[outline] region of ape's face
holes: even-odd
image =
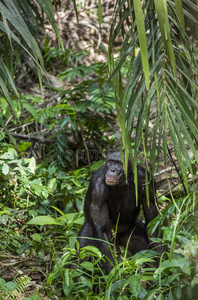
[[[105,179],[105,183],[110,186],[114,186],[120,184],[125,178],[125,176],[122,162],[121,161],[120,157],[115,156],[114,158],[113,155],[110,155],[107,159],[105,163],[106,170]]]

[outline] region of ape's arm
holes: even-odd
[[[104,179],[100,177],[98,177],[96,181],[92,183],[94,183],[92,187],[92,190],[90,194],[91,199],[90,206],[90,215],[94,230],[98,238],[104,239],[104,233],[108,239],[109,241],[110,239],[110,234],[111,236],[110,230],[110,226],[109,213],[107,203],[107,197],[108,193],[106,184],[104,183]]]

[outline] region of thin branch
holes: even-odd
[[[22,139],[32,141],[34,141],[46,144],[50,144],[54,142],[56,141],[53,139],[46,138],[42,137],[38,137],[33,135],[27,134],[26,136],[26,134],[10,133],[13,137]],[[6,136],[6,133],[5,134]]]

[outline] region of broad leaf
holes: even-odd
[[[28,220],[27,224],[32,225],[62,225],[62,223],[55,219],[49,216],[39,216],[35,217],[29,221]]]

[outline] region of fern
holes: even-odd
[[[9,296],[13,299],[19,296],[20,292],[21,293],[23,294],[25,290],[29,285],[31,281],[31,278],[26,275],[23,276],[19,278],[14,279],[13,281],[16,285],[17,286],[15,290],[11,292],[9,292]]]

